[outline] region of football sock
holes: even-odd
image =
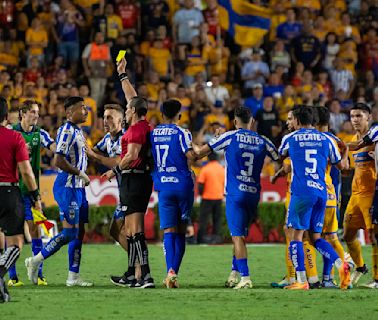
[[[12,280],[18,280],[17,272],[16,268],[16,264],[14,263],[8,270],[9,278]]]
[[[286,248],[285,253],[286,257],[285,258],[287,270],[287,277],[290,282],[295,281],[295,269],[291,260],[290,253],[290,249],[289,251],[290,245],[290,241],[286,240]]]
[[[378,247],[377,245],[373,245],[372,248],[372,267],[373,279],[377,281],[378,279]]]
[[[347,246],[351,257],[354,262],[355,263],[357,268],[365,266],[364,265],[364,261],[361,252],[361,245],[358,239],[357,238],[351,242],[347,242]]]
[[[82,241],[78,239],[75,239],[70,242],[68,246],[69,266],[69,271],[76,273],[79,273],[80,269],[81,256],[82,242]]]
[[[232,271],[234,271],[238,272],[236,261],[236,259],[235,255],[233,255],[232,262],[232,268],[231,266]]]
[[[41,250],[43,246],[43,244],[42,239],[32,239],[31,245],[33,254],[33,256],[37,255]],[[39,268],[38,276],[39,278],[43,278],[42,269],[43,271],[43,264],[42,262]]]
[[[7,272],[10,267],[15,264],[16,260],[19,258],[20,254],[20,250],[18,246],[14,245],[7,248],[5,252],[0,258],[0,277],[3,278]]]
[[[305,283],[307,281],[305,267],[303,242],[299,241],[291,241],[290,244],[290,249],[291,259],[295,268],[297,277],[297,281],[301,283]]]
[[[147,245],[145,239],[144,233],[137,233],[133,238],[136,254],[138,258],[141,267],[142,279],[145,279],[148,274],[149,276],[150,272],[148,257],[148,250]]]
[[[332,264],[336,264],[334,265],[339,269],[341,268],[343,264],[343,260],[341,259],[333,248],[325,239],[321,238],[320,238],[315,241],[315,246],[316,248],[324,257],[329,259]]]
[[[304,240],[303,243],[305,258],[305,263],[306,275],[310,283],[315,283],[319,281],[317,268],[316,261],[316,251],[314,247],[308,240]]]
[[[184,254],[185,254],[186,244],[185,234],[177,233],[175,239],[175,251],[173,269],[175,270],[176,274],[178,274],[181,264]]]
[[[175,241],[176,233],[170,233],[172,232],[168,233],[164,233],[164,237],[163,241],[164,247],[165,260],[166,260],[167,273],[168,273],[170,269],[176,270],[173,267],[174,263],[175,251]]]
[[[76,238],[78,233],[78,229],[74,228],[64,228],[61,232],[54,237],[44,246],[40,252],[44,259],[45,259],[52,255],[58,251],[59,251],[62,246],[70,242]],[[37,255],[33,257],[36,257],[40,255]]]
[[[323,256],[323,280],[325,281],[329,281],[331,278],[331,272],[333,265],[329,259],[327,257]]]
[[[129,276],[134,276],[135,274],[136,254],[137,255],[135,247],[134,238],[132,237],[127,237],[128,251],[128,272],[127,272]]]
[[[332,246],[340,258],[344,261],[345,253],[343,246],[341,244],[340,240],[337,238],[333,239],[329,239],[328,241]]]
[[[249,270],[247,260],[247,258],[242,258],[244,259],[236,259],[237,268],[240,273],[241,277],[245,277],[249,276]]]

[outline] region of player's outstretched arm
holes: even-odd
[[[92,149],[88,147],[87,149],[87,153],[88,157],[94,161],[103,165],[109,168],[111,168],[119,164],[120,160],[120,156],[112,157],[108,157],[104,156],[97,152],[96,153],[96,149]]]
[[[137,92],[136,91],[130,82],[126,74],[126,68],[127,62],[125,58],[123,58],[117,65],[117,71],[120,78],[121,83],[124,94],[127,101],[127,102],[131,100],[133,98],[137,96]]]
[[[29,160],[24,161],[18,162],[18,168],[24,182],[27,188],[30,192],[34,206],[37,210],[42,211],[42,207],[38,188],[32,168]]]
[[[90,181],[90,180],[86,173],[81,171],[78,169],[72,166],[66,159],[64,155],[60,154],[55,154],[55,165],[61,170],[70,174],[76,175],[83,179],[85,183],[85,185],[89,185]]]

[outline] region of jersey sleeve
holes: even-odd
[[[15,145],[15,151],[16,155],[15,158],[17,163],[29,160],[29,154],[25,141],[22,136],[22,135],[18,133],[16,134]]]
[[[140,128],[134,128],[137,130],[130,130],[130,135],[128,141],[128,143],[131,143],[143,145],[146,141],[146,137],[147,137],[146,133],[144,130],[140,130]]]
[[[106,144],[107,136],[109,135],[105,135],[95,146],[95,148],[96,148],[100,151],[104,153],[107,153]]]
[[[329,142],[330,153],[329,156],[331,164],[334,165],[340,162],[342,158],[338,147],[336,141],[329,137],[327,137]]]
[[[191,133],[187,130],[180,130],[179,137],[180,144],[182,152],[185,154],[189,151],[192,150],[192,137]]]
[[[378,141],[378,125],[374,125],[376,126],[373,126],[363,138],[363,140],[366,144],[370,145]]]
[[[65,126],[60,133],[57,138],[57,141],[56,154],[64,155],[68,155],[69,151],[69,147],[74,138],[74,131],[72,127]]]
[[[284,136],[282,140],[281,144],[278,150],[278,153],[283,156],[288,156],[289,154],[289,141],[291,136],[290,134],[285,136]]]
[[[277,161],[279,158],[278,150],[277,149],[273,143],[267,138],[264,136],[262,136],[266,143],[266,148],[267,154],[272,160]]]
[[[44,148],[49,149],[49,148],[54,142],[54,141],[51,137],[48,132],[41,128],[40,131],[40,133],[41,143]]]
[[[230,144],[234,135],[235,131],[230,131],[224,133],[218,137],[213,138],[208,144],[210,148],[214,151],[220,151],[228,147]]]

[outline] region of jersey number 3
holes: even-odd
[[[247,159],[246,160],[244,163],[245,167],[246,165],[247,170],[241,170],[241,175],[246,176],[251,176],[253,172],[253,168],[254,154],[249,152],[244,152],[243,154],[242,152],[242,157]]]

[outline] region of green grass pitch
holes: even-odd
[[[18,274],[25,283],[24,287],[10,288],[12,302],[0,305],[0,320],[29,319],[147,319],[287,319],[378,319],[378,290],[357,288],[347,291],[318,289],[305,292],[294,292],[270,288],[270,282],[279,280],[285,272],[284,258],[284,246],[280,245],[269,246],[261,245],[249,246],[249,265],[254,285],[254,289],[238,291],[222,287],[229,273],[231,258],[231,246],[188,246],[179,277],[181,289],[165,289],[161,286],[165,273],[162,245],[149,245],[152,273],[158,289],[142,290],[115,287],[109,280],[109,275],[119,275],[125,270],[127,262],[126,255],[118,245],[84,245],[83,250],[81,274],[83,278],[95,281],[95,288],[65,288],[67,272],[67,247],[45,262],[45,275],[49,283],[47,287],[32,286],[27,280],[24,259],[30,252],[30,246],[26,246],[18,263]],[[370,266],[370,247],[364,247],[364,256]],[[370,280],[370,274],[361,278],[361,283]],[[318,271],[321,272],[322,265],[318,256]]]

